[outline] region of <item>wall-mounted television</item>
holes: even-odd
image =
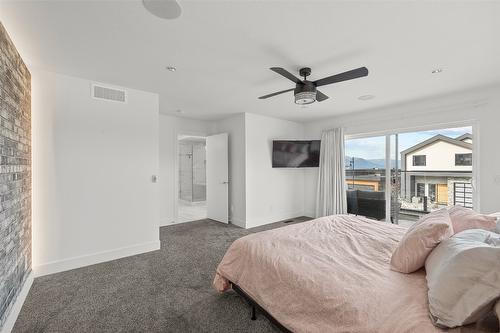
[[[320,140],[273,140],[272,165],[273,168],[290,168],[313,167],[319,167],[320,145]]]

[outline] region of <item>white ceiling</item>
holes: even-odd
[[[179,115],[176,110],[181,109],[184,116],[203,119],[216,119],[232,113],[249,112],[300,121],[310,120],[473,88],[498,82],[500,70],[500,3],[493,1],[407,1],[391,2],[369,1],[207,1],[179,1],[183,10],[181,17],[175,20],[163,20],[148,13],[139,1],[2,1],[0,5],[0,18],[11,35],[23,57],[31,66],[108,83],[160,93],[160,112]],[[312,80],[366,65],[370,72],[368,77],[320,88],[331,99],[302,108],[293,104],[293,94],[289,93],[266,100],[257,100],[258,96],[293,87],[293,83],[270,71],[270,66],[281,66],[293,72],[302,66],[312,67]],[[375,99],[364,101],[358,100],[359,95],[376,95]],[[178,67],[175,73],[164,70],[169,64]],[[441,74],[430,74],[434,68],[444,68]]]

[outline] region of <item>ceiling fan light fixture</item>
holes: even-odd
[[[295,94],[295,104],[301,105],[305,105],[313,103],[316,101],[316,91],[305,91]]]

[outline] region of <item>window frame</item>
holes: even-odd
[[[388,127],[383,126],[379,129],[371,129],[370,127],[362,126],[351,128],[347,128],[344,136],[344,140],[367,138],[378,136],[386,136],[386,166],[390,161],[391,143],[390,136],[393,135],[413,132],[435,130],[440,130],[448,128],[453,128],[469,126],[472,127],[472,132],[475,138],[472,143],[474,156],[472,162],[472,177],[473,199],[473,204],[474,210],[480,211],[481,207],[481,193],[480,189],[481,185],[480,179],[481,179],[479,171],[481,166],[480,161],[481,154],[480,149],[480,140],[481,128],[478,120],[462,120],[458,121],[428,122],[420,123],[413,126],[405,126],[397,123],[392,126]],[[389,216],[390,208],[390,191],[386,191],[387,195],[386,200],[386,216]],[[390,169],[386,167],[386,181],[390,187]],[[388,217],[386,222],[390,222]]]
[[[472,166],[473,164],[473,158],[472,153],[455,153],[455,166]],[[467,156],[465,155],[470,155],[470,164],[458,164],[458,160],[459,156]],[[466,158],[463,158],[462,161],[466,161]]]
[[[426,155],[413,155],[412,158],[412,166],[426,166]],[[416,164],[416,158],[418,157],[422,158],[423,156],[423,164]]]
[[[424,197],[425,195],[425,183],[415,183],[415,196],[418,197]],[[420,191],[419,187],[421,188],[423,187],[422,191],[421,189]]]

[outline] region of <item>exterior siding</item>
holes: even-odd
[[[437,141],[421,149],[406,155],[406,171],[472,171],[472,166],[455,166],[455,154],[459,154],[472,153],[472,150],[445,142],[441,141]],[[413,155],[426,155],[426,166],[413,166]]]
[[[31,75],[0,22],[0,326],[1,328],[26,279],[31,270],[31,124]]]

